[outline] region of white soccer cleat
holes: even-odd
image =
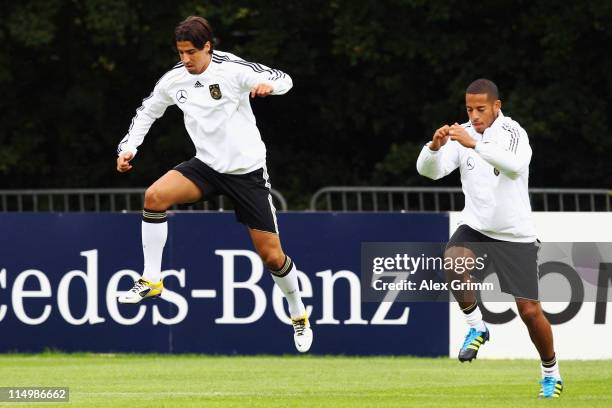
[[[307,315],[300,318],[292,319],[292,323],[294,330],[294,340],[296,348],[299,352],[303,353],[307,352],[310,348],[313,340],[313,334]]]
[[[163,285],[162,281],[155,283],[149,281],[141,278],[135,282],[133,288],[118,297],[118,302],[125,304],[134,304],[138,303],[144,299],[147,298],[160,296],[163,289]]]

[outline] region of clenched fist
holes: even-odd
[[[251,98],[255,98],[257,96],[261,97],[265,97],[269,95],[273,92],[273,88],[270,84],[260,83],[251,89],[250,94]]]
[[[131,152],[124,152],[120,153],[117,159],[117,171],[121,173],[129,171],[132,167],[129,163],[129,162],[134,156],[135,155]]]
[[[430,150],[435,151],[439,150],[440,148],[446,144],[449,138],[449,132],[450,128],[448,125],[444,125],[444,126],[436,130],[432,138],[432,141],[429,146]]]

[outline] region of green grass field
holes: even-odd
[[[264,356],[250,357],[183,355],[116,355],[47,353],[35,355],[0,355],[0,386],[70,386],[70,403],[35,403],[30,406],[127,407],[226,407],[230,406],[281,407],[367,407],[434,406],[454,407],[529,406],[612,406],[612,361],[562,361],[560,366],[567,386],[561,400],[537,400],[539,373],[538,361],[520,360],[475,361],[471,364],[462,364],[447,358],[432,359],[401,357],[372,357]],[[0,403],[4,406],[28,406],[24,403]]]

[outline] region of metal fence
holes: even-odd
[[[417,211],[421,212],[430,211],[459,211],[463,209],[464,203],[464,196],[460,187],[353,187],[336,186],[319,189],[312,197],[309,208],[313,211],[383,211]],[[534,211],[611,211],[612,190],[606,189],[569,189],[533,188],[529,190],[532,207]]]
[[[104,212],[127,211],[139,211],[143,209],[145,188],[126,188],[102,189],[52,189],[30,190],[0,190],[0,212],[37,212],[41,211],[58,212]],[[224,211],[233,209],[231,200],[219,195],[211,200],[190,205],[178,205],[171,209],[180,211]],[[276,208],[283,211],[287,211],[287,204],[285,199],[279,191],[271,190],[272,197]]]
[[[464,197],[460,187],[352,187],[336,186],[319,189],[311,198],[310,211],[369,211],[378,212],[403,211],[432,212],[447,211],[460,211],[464,205]],[[96,212],[139,211],[143,208],[145,188],[119,188],[115,189],[55,189],[33,190],[0,190],[0,212],[37,212],[41,211],[58,212]],[[602,189],[563,189],[533,188],[529,190],[533,211],[611,211],[612,190]],[[224,211],[233,209],[231,201],[225,197],[218,196],[209,201],[188,205],[173,206],[172,211]],[[277,210],[288,211],[286,199],[276,190],[270,190]]]

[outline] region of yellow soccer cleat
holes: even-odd
[[[141,278],[135,282],[133,288],[118,297],[119,303],[128,304],[136,304],[143,300],[143,299],[160,296],[163,290],[163,282],[161,281],[154,283]]]
[[[292,318],[292,323],[294,330],[294,339],[295,345],[297,350],[302,353],[306,352],[310,349],[313,339],[313,334],[307,315],[302,316],[304,317],[296,318]]]

